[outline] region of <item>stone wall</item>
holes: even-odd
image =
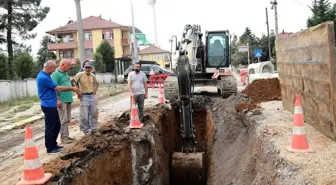
[[[293,112],[294,108],[295,97],[296,93],[301,95],[301,104],[304,110],[304,116],[305,122],[311,125],[318,130],[332,139],[336,140],[335,120],[336,103],[335,100],[335,66],[336,54],[335,49],[334,26],[333,22],[327,22],[300,32],[286,36],[279,36],[276,40],[276,49],[278,68],[279,78],[281,86],[281,90],[283,105],[289,111]]]

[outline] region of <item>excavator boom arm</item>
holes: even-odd
[[[195,133],[192,116],[192,112],[193,112],[191,100],[192,94],[192,89],[194,82],[194,76],[195,70],[194,72],[195,63],[197,63],[196,55],[198,47],[203,45],[201,39],[202,35],[200,25],[186,25],[183,32],[182,37],[181,44],[179,50],[180,53],[177,64],[176,71],[179,87],[179,97],[181,117],[181,130],[184,147],[183,146],[185,152],[190,152],[195,151],[196,140]],[[190,43],[194,44],[193,45],[192,52],[193,52],[191,56],[192,64],[190,62],[188,56],[188,52],[187,48]]]

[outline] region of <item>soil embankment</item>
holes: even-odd
[[[78,184],[113,185],[117,184],[124,185],[141,184],[156,185],[178,185],[193,181],[193,184],[206,185],[251,184],[294,184],[298,182],[304,182],[297,173],[297,168],[279,157],[278,152],[269,139],[268,133],[260,132],[261,125],[256,120],[261,112],[258,108],[251,111],[237,112],[237,105],[252,102],[246,95],[239,93],[226,99],[199,95],[193,97],[193,115],[197,145],[196,152],[205,151],[205,168],[206,176],[191,179],[186,175],[181,174],[175,175],[171,165],[173,151],[181,151],[181,134],[180,115],[178,110],[175,106],[158,105],[145,111],[151,118],[144,122],[145,126],[139,130],[133,130],[125,129],[129,122],[128,112],[110,122],[101,129],[102,136],[86,136],[80,141],[62,157],[45,165],[45,170],[56,175],[49,184],[80,185]],[[193,174],[192,167],[188,174]]]

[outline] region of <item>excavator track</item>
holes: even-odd
[[[226,75],[228,76],[221,76],[221,80],[218,81],[218,89],[220,89],[221,95],[223,98],[227,98],[233,94],[236,94],[238,90],[237,83],[237,81],[235,77],[231,75]]]
[[[170,76],[166,78],[164,84],[164,95],[166,100],[173,101],[177,100],[178,98],[179,91],[178,86],[178,80],[177,76]]]

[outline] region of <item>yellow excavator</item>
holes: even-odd
[[[166,100],[177,103],[179,109],[181,121],[180,125],[181,131],[182,147],[172,154],[172,167],[173,175],[178,176],[179,179],[189,177],[184,180],[190,184],[203,184],[206,180],[206,170],[205,152],[201,149],[197,148],[196,135],[197,131],[193,121],[193,115],[192,98],[195,86],[217,86],[217,94],[225,98],[237,93],[237,82],[235,78],[231,73],[230,66],[230,34],[228,30],[218,31],[205,31],[205,45],[202,40],[203,34],[200,25],[192,25],[188,24],[184,28],[181,41],[175,44],[176,52],[172,58],[177,58],[177,62],[172,64],[173,68],[174,74],[165,79],[164,86],[164,95]]]

